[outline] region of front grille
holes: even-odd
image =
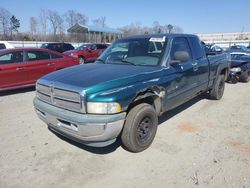
[[[82,104],[81,96],[79,93],[72,91],[71,91],[51,85],[46,85],[37,83],[36,87],[37,95],[38,98],[43,101],[53,105],[56,106],[60,107],[73,111],[78,112],[85,113],[85,110],[83,102]]]

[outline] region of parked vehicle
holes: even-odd
[[[82,64],[95,61],[100,55],[108,46],[108,44],[84,44],[77,48],[77,49],[64,52],[64,54],[79,58],[80,64]]]
[[[240,52],[234,52],[230,54],[231,56],[231,67],[228,81],[229,81],[233,83],[237,83],[238,81],[245,82],[249,82],[250,78],[250,53]]]
[[[206,54],[209,55],[213,55],[222,54],[224,51],[222,48],[215,44],[205,44],[204,46]]]
[[[202,93],[207,92],[210,98],[217,100],[221,99],[223,95],[225,84],[225,80],[228,76],[229,66],[226,54],[212,56],[207,58],[204,50],[198,37],[194,35],[178,34],[158,34],[156,35],[148,35],[136,36],[120,39],[114,42],[110,47],[105,50],[95,63],[83,65],[55,72],[39,79],[36,84],[37,94],[34,100],[34,106],[38,116],[46,123],[51,130],[76,141],[93,146],[104,146],[113,143],[119,135],[122,143],[129,151],[136,152],[142,151],[149,147],[155,137],[158,121],[158,116],[184,103]]]
[[[246,52],[248,50],[246,46],[242,45],[234,45],[230,47],[229,50],[231,52]]]
[[[11,49],[15,47],[8,42],[6,41],[0,41],[0,50],[7,49]]]
[[[73,50],[74,48],[71,44],[67,43],[45,43],[41,45],[41,48],[43,48],[58,52],[62,53],[69,50]]]
[[[17,49],[0,50],[0,91],[17,89],[18,88],[22,88],[31,86],[35,85],[37,79],[51,72],[71,66],[79,64],[78,59],[55,52],[50,50],[37,48],[15,48]]]

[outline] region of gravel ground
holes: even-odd
[[[225,187],[240,188],[250,187],[250,84],[239,83],[234,85],[227,83],[224,98],[218,102],[199,97],[160,117],[160,123],[156,137],[151,147],[143,152],[135,154],[128,152],[121,147],[119,141],[109,147],[103,148],[91,148],[81,145],[58,136],[48,130],[45,124],[37,118],[33,108],[32,101],[35,94],[33,89],[29,89],[6,93],[0,96],[0,188],[16,187],[31,188],[48,187],[125,187],[199,187],[210,187],[221,188]]]

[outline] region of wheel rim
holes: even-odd
[[[84,64],[85,62],[83,58],[79,58],[80,62],[80,64]]]
[[[224,87],[225,83],[224,80],[221,80],[219,84],[218,90],[219,96],[222,96],[224,91]]]
[[[142,145],[146,143],[151,139],[153,126],[153,122],[151,118],[149,117],[144,117],[140,123],[139,124],[137,128],[137,137],[138,143]]]

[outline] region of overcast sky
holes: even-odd
[[[138,22],[143,25],[152,26],[153,21],[159,21],[161,25],[169,24],[178,25],[187,33],[203,33],[226,32],[233,32],[250,31],[250,0],[169,0],[152,0],[154,1],[146,0],[69,0],[22,0],[0,0],[0,7],[7,9],[19,19],[21,23],[21,31],[29,31],[29,19],[31,16],[38,17],[40,9],[47,9],[56,10],[61,14],[62,14],[71,9],[75,10],[89,17],[89,24],[92,25],[91,20],[101,16],[106,16],[108,26],[116,28]]]

